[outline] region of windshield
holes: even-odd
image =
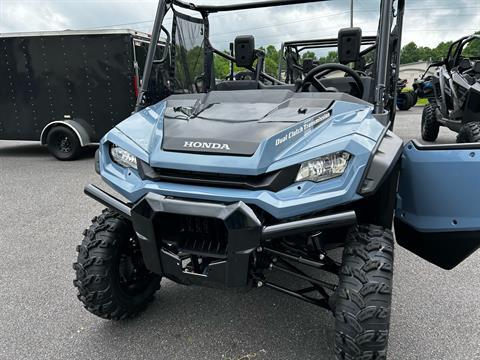
[[[361,75],[370,77],[368,100],[375,103],[375,113],[382,113],[385,105],[395,110],[392,101],[395,97],[397,72],[393,70],[399,67],[402,22],[405,4],[404,0],[372,0],[371,7],[365,8],[365,14],[356,16],[356,20],[362,29],[352,27],[349,15],[350,10],[339,2],[314,0],[279,0],[251,1],[244,3],[211,0],[210,6],[182,0],[160,0],[151,39],[156,40],[164,20],[171,21],[173,17],[171,53],[172,57],[170,75],[174,93],[209,92],[213,90],[233,90],[264,89],[271,86],[282,85],[284,89],[294,89],[282,79],[281,69],[288,61],[289,67],[300,73],[305,62],[309,66],[325,62],[339,62],[355,68]],[[285,54],[282,45],[286,40],[298,38],[299,33],[315,39],[319,35],[329,38],[338,37],[342,51],[338,52],[339,60],[335,53],[335,43],[330,50],[325,47],[302,54],[295,51]],[[371,55],[374,61],[370,68],[360,61],[359,55],[366,59],[357,46],[362,35],[375,38],[375,51]],[[149,77],[152,60],[149,53],[144,78]],[[143,85],[137,100],[137,108],[147,90]],[[347,83],[343,86],[333,86],[340,92],[349,92]],[[292,79],[299,77],[298,73],[291,75]],[[348,44],[349,39],[357,39]],[[363,96],[360,92],[354,96]],[[387,91],[390,96],[383,96]]]
[[[192,17],[175,11],[173,25],[173,51],[175,76],[176,88],[183,89],[187,92],[198,92],[197,88],[201,81],[201,77],[204,71],[204,23],[203,19]]]

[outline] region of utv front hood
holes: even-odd
[[[214,173],[256,175],[297,164],[321,155],[341,150],[349,151],[349,144],[362,147],[363,151],[370,151],[384,130],[384,126],[378,122],[372,114],[372,105],[349,95],[337,93],[296,93],[286,90],[244,90],[201,94],[174,95],[155,105],[140,111],[121,123],[115,128],[139,146],[139,152],[127,145],[128,150],[154,168],[172,169]],[[115,144],[120,140],[111,138]]]
[[[311,101],[289,91],[278,90],[272,91],[262,91],[257,90],[237,92],[212,92],[198,98],[193,106],[187,107],[174,106],[171,101],[167,102],[167,106],[164,117],[164,125],[162,149],[168,151],[195,153],[206,153],[242,156],[252,156],[257,150],[261,142],[284,130],[293,125],[310,119],[312,123],[308,128],[312,130],[330,117],[328,110],[333,101],[329,99]],[[185,114],[186,110],[193,111],[191,116]],[[299,130],[292,137],[301,135]],[[182,98],[176,97],[175,104]]]

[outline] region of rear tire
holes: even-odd
[[[408,93],[402,92],[404,93],[399,93],[397,96],[397,106],[400,111],[405,111],[409,109],[410,108],[409,103],[409,98],[407,94]]]
[[[81,154],[82,148],[80,141],[77,135],[70,129],[64,126],[56,126],[49,131],[47,137],[47,147],[49,151],[53,156],[59,160],[66,161],[75,160]]]
[[[405,94],[407,94],[408,104],[408,109],[412,108],[416,104],[417,100],[415,92],[411,91],[410,91]]]
[[[411,107],[417,106],[416,105],[418,101],[418,96],[416,92],[412,91],[413,92],[410,92],[412,99],[412,105]]]
[[[435,141],[438,137],[440,126],[436,118],[436,106],[431,104],[427,104],[423,110],[421,124],[421,135],[423,140],[431,142]]]
[[[153,299],[155,292],[159,289],[161,277],[152,273],[146,269],[136,235],[130,222],[116,212],[106,209],[100,216],[93,219],[92,224],[84,233],[84,238],[81,245],[77,247],[78,255],[78,260],[73,266],[76,273],[76,278],[73,283],[78,290],[78,298],[89,312],[106,319],[117,320],[133,317],[143,310]]]
[[[471,143],[480,142],[480,122],[470,122],[463,125],[460,130],[457,137],[457,143]]]
[[[371,225],[357,226],[348,233],[344,250],[338,289],[335,294],[335,351],[336,359],[343,360],[349,360],[386,359],[390,319],[392,292],[393,266],[393,250],[394,244],[392,232],[382,227]]]

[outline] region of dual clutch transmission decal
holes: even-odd
[[[315,128],[321,123],[330,118],[332,112],[330,109],[329,111],[319,114],[313,117],[309,120],[280,137],[275,140],[275,146],[278,146],[284,143],[288,140],[295,138],[300,135],[306,135]]]

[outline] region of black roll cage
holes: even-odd
[[[445,64],[448,71],[449,71],[453,68],[459,64],[460,58],[466,45],[473,41],[473,40],[480,39],[480,35],[467,35],[453,42],[450,46],[447,55],[445,59]]]
[[[268,0],[254,3],[249,2],[225,5],[198,5],[180,0],[159,0],[148,53],[146,60],[141,88],[137,100],[135,111],[142,110],[145,96],[148,91],[148,87],[155,55],[155,45],[159,40],[165,15],[173,6],[199,12],[205,22],[204,35],[205,56],[204,91],[210,91],[215,80],[213,72],[213,53],[233,62],[235,57],[213,48],[209,40],[209,28],[208,15],[212,13],[281,6],[319,2],[329,0]],[[386,96],[386,90],[392,86],[391,82],[392,78],[387,76],[388,70],[394,71],[395,85],[398,78],[398,71],[400,60],[399,53],[405,5],[405,0],[381,0],[379,25],[376,40],[375,83],[375,94],[374,113],[381,115],[385,114],[385,106],[387,102],[396,102],[395,95],[393,99]],[[275,83],[283,84],[280,80],[261,72],[260,77]],[[391,33],[394,16],[397,18],[395,34]],[[394,106],[389,108],[391,121],[393,121],[394,111]],[[397,1],[396,12],[393,5],[395,1]],[[393,58],[392,54],[397,54]]]
[[[330,38],[326,39],[300,40],[288,41],[281,44],[280,53],[284,61],[279,61],[278,68],[277,76],[280,81],[282,79],[283,67],[285,61],[286,63],[286,57],[285,55],[289,49],[290,50],[294,51],[299,55],[303,51],[311,49],[334,48],[338,47],[338,38]],[[369,46],[361,51],[359,55],[362,57],[372,51],[376,49],[377,36],[362,36],[361,46]],[[302,70],[301,67],[297,67],[298,70]]]

